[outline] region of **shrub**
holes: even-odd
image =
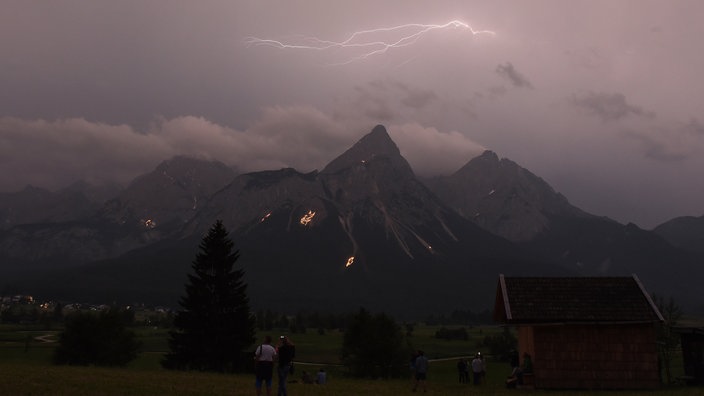
[[[468,340],[469,336],[466,328],[462,327],[454,329],[449,329],[442,326],[435,334],[435,338],[439,339],[452,340]]]
[[[125,315],[119,310],[114,308],[99,313],[79,312],[66,317],[65,329],[59,336],[59,344],[54,354],[54,364],[82,365],[113,366],[123,366],[136,358],[140,345],[134,333],[125,327]]]
[[[508,327],[504,327],[502,332],[494,335],[488,335],[484,338],[482,346],[489,348],[490,353],[502,361],[509,361],[513,353],[517,348],[517,340],[514,334],[510,331]]]
[[[343,361],[353,376],[379,378],[397,377],[407,373],[407,359],[411,349],[406,343],[402,329],[393,319],[384,314],[372,315],[362,308],[351,322],[344,335],[342,354]]]

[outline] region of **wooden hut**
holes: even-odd
[[[685,376],[681,377],[682,381],[689,385],[704,385],[704,328],[700,327],[680,327],[675,330],[680,334],[683,359]]]
[[[532,356],[533,374],[530,378],[536,388],[573,389],[638,389],[659,387],[660,381],[656,340],[656,324],[663,321],[661,314],[637,277],[572,277],[568,278],[548,277],[506,277],[500,274],[496,295],[493,320],[517,327],[519,356],[523,356],[526,352]]]

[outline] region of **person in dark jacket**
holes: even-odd
[[[294,345],[287,336],[281,336],[278,348],[278,366],[277,370],[278,374],[278,396],[287,396],[287,391],[286,386],[287,378],[291,370],[293,362],[293,358],[295,357],[295,347]]]
[[[420,384],[425,392],[427,392],[427,388],[426,384],[428,367],[428,360],[425,356],[423,351],[419,350],[417,353],[417,356],[415,360],[415,377],[416,381],[413,390],[415,392]]]
[[[465,358],[461,358],[458,360],[457,367],[459,378],[459,382],[462,383],[467,383],[469,380],[469,376],[468,363],[466,359]]]

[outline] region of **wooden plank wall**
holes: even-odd
[[[660,386],[655,329],[652,324],[638,325],[558,325],[533,327],[533,339],[532,346],[536,388],[581,389],[635,389],[654,388]]]
[[[524,363],[523,362],[523,356],[525,352],[533,356],[535,355],[534,334],[532,326],[519,326],[517,330],[519,353],[520,364]]]

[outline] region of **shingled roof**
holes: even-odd
[[[494,320],[498,322],[511,323],[588,323],[657,322],[663,320],[661,314],[636,276],[622,277],[505,277],[502,273],[499,277],[494,314]]]

